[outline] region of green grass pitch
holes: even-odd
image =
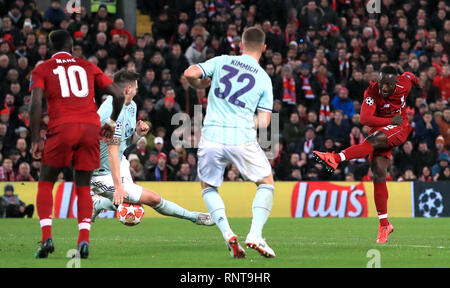
[[[117,219],[99,219],[92,225],[90,253],[89,259],[82,259],[80,264],[81,268],[98,267],[203,268],[283,268],[314,267],[350,267],[365,268],[371,259],[367,254],[370,249],[378,249],[381,267],[450,267],[450,219],[398,218],[390,219],[394,226],[394,231],[387,244],[375,244],[378,220],[374,218],[342,219],[306,219],[270,218],[265,227],[264,234],[268,243],[278,255],[274,259],[265,259],[254,250],[248,250],[246,259],[231,259],[217,226],[205,227],[196,225],[184,220],[169,218],[145,218],[142,223],[134,227],[127,227],[119,223]],[[40,239],[40,229],[37,219],[0,219],[0,267],[56,267],[65,268],[71,259],[67,257],[67,252],[75,247],[77,238],[77,223],[75,219],[54,219],[53,234],[56,251],[46,259],[35,259],[34,255]],[[231,218],[229,222],[243,245],[252,219],[242,218]]]

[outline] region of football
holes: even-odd
[[[123,224],[127,226],[134,226],[140,223],[142,220],[144,216],[144,208],[142,205],[138,204],[123,203],[118,207],[119,217],[119,221]]]

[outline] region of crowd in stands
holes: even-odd
[[[191,88],[182,73],[189,66],[222,54],[240,55],[240,36],[246,27],[257,25],[266,33],[267,47],[259,63],[272,79],[274,99],[273,113],[278,113],[280,118],[274,157],[270,159],[275,179],[283,181],[324,180],[370,181],[372,176],[368,159],[358,159],[343,163],[333,175],[326,173],[323,168],[312,160],[312,150],[338,151],[363,141],[368,135],[369,128],[360,124],[360,109],[365,89],[378,78],[378,70],[385,65],[392,65],[401,73],[408,71],[419,77],[419,86],[413,88],[406,101],[408,118],[414,129],[406,143],[394,150],[387,180],[401,181],[410,180],[433,181],[450,179],[449,153],[450,141],[450,70],[449,66],[450,44],[450,6],[446,0],[382,0],[380,13],[368,14],[364,0],[194,0],[138,1],[138,8],[152,20],[151,33],[136,37],[126,30],[124,20],[108,13],[103,5],[95,14],[82,7],[78,13],[69,14],[58,0],[52,0],[46,11],[39,11],[33,0],[0,0],[0,174],[0,181],[37,181],[40,163],[30,156],[29,82],[31,69],[51,56],[47,35],[54,29],[65,29],[73,35],[74,43],[73,56],[87,59],[97,65],[110,77],[121,68],[140,72],[139,91],[135,98],[138,108],[138,118],[150,124],[151,132],[126,150],[135,181],[197,181],[196,146],[200,132],[196,123],[195,111],[206,111],[208,90]],[[179,111],[189,115],[192,124],[182,129],[170,121]],[[236,167],[230,164],[225,171],[225,181],[244,181]],[[45,112],[42,118],[41,135],[45,138],[48,116]],[[72,180],[70,168],[60,174],[59,180]],[[106,97],[98,92],[96,98],[98,106]],[[177,144],[172,142],[173,134],[183,141]]]

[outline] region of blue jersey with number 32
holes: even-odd
[[[273,105],[273,96],[271,79],[264,70],[253,57],[244,54],[240,56],[230,56],[226,55],[215,57],[203,63],[196,65],[202,70],[203,78],[208,77],[212,78],[211,86],[208,96],[208,103],[201,136],[207,140],[229,145],[238,145],[256,140],[256,131],[254,121],[254,115],[256,110],[271,112]]]

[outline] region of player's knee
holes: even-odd
[[[140,198],[139,202],[147,205],[151,207],[156,207],[161,201],[161,196],[158,194],[152,191],[145,189],[143,189],[142,194]]]
[[[260,181],[261,182],[256,183],[258,186],[262,184],[273,185],[274,185],[274,181],[273,176],[271,173],[269,176],[267,176]]]
[[[375,150],[386,149],[387,147],[387,139],[386,135],[382,132],[380,131],[376,131],[374,134],[370,135],[367,139],[372,145],[374,149]]]

